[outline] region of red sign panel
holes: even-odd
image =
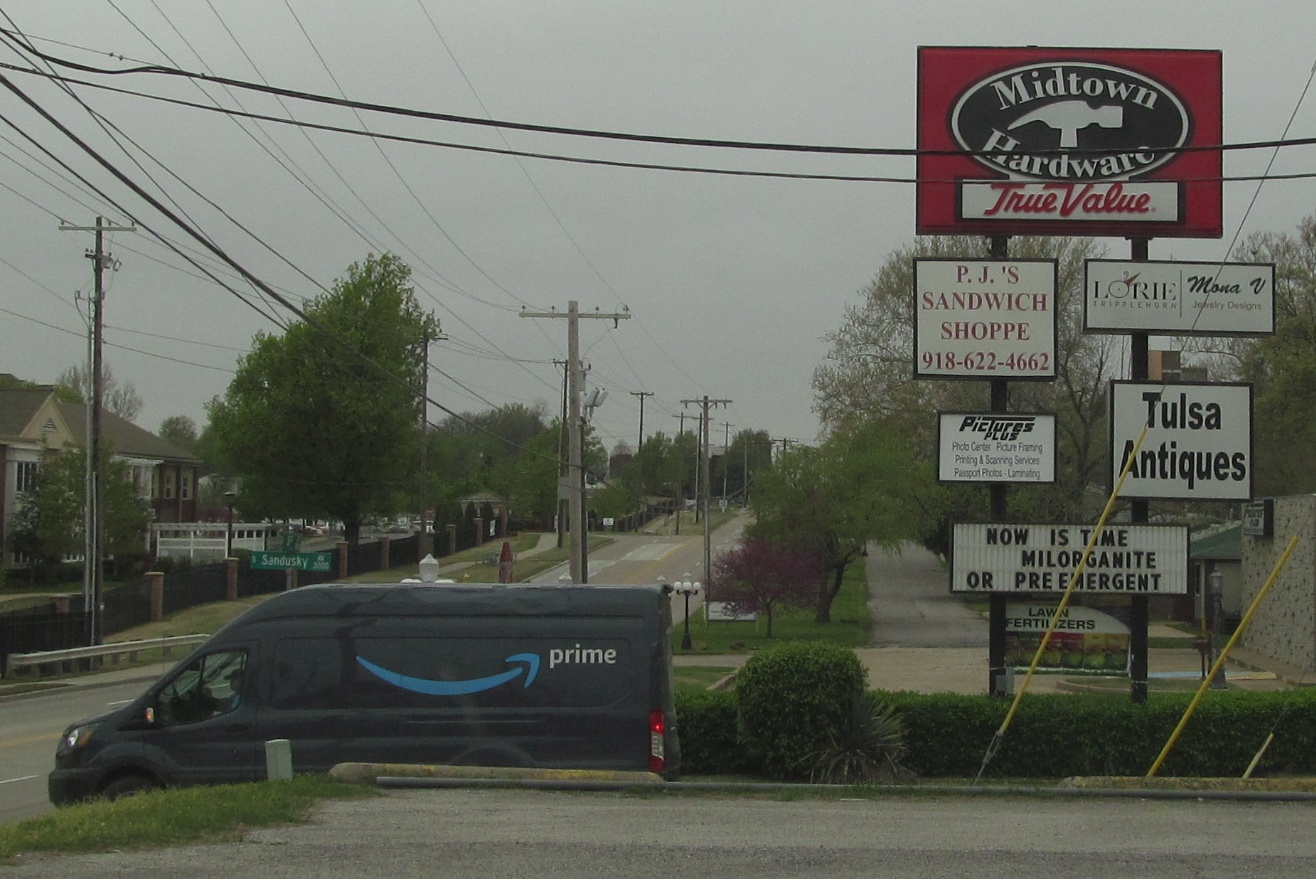
[[[921,234],[1054,235],[1221,238],[1222,232],[1222,156],[1218,146],[1222,143],[1221,58],[1219,51],[1046,48],[923,47],[919,48],[918,99],[917,232]]]

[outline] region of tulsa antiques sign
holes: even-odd
[[[1221,151],[1203,148],[1221,144],[1221,54],[1216,51],[1046,48],[920,47],[918,57],[918,178],[916,231],[921,234],[1074,235],[1219,238],[1222,233]]]
[[[1110,413],[1111,485],[1115,484],[1144,426],[1148,432],[1131,466],[1120,495],[1128,498],[1248,501],[1252,497],[1253,477],[1252,432],[1252,387],[1248,384],[1157,384],[1116,381],[1110,384]]]

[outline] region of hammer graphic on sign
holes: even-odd
[[[1027,113],[1008,126],[1010,130],[1035,122],[1040,122],[1061,132],[1060,146],[1063,150],[1077,148],[1077,131],[1094,124],[1107,129],[1117,129],[1123,126],[1123,107],[1116,105],[1093,108],[1081,100],[1069,100],[1050,104]]]

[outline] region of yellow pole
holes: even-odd
[[[1063,596],[1053,615],[1030,664],[1022,684],[1018,689],[1012,704],[995,736],[997,742],[1005,735],[1025,694],[1046,647],[1072,597],[1073,592],[1110,515],[1128,474],[1147,433],[1145,424],[1127,459],[1114,488],[1086,546],[1078,564],[1070,578]]]
[[[1259,608],[1261,602],[1277,578],[1299,541],[1299,537],[1294,535],[1272,571],[1212,667],[1206,678],[1202,682],[1184,714],[1145,777],[1149,779],[1154,777],[1177,741],[1214,678],[1226,660],[1230,651],[1235,645]]]

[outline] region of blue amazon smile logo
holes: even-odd
[[[525,672],[523,687],[529,687],[539,672],[540,656],[529,653],[517,653],[506,658],[506,662],[518,665],[503,672],[485,677],[458,681],[443,681],[409,676],[384,668],[357,655],[356,660],[363,667],[381,679],[400,688],[427,695],[446,696],[466,695],[481,692],[495,688],[511,681]]]

